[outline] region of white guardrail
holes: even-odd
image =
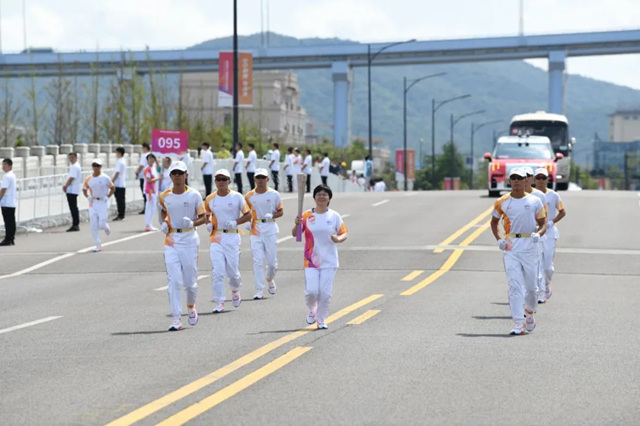
[[[59,226],[72,223],[65,192],[61,190],[68,177],[67,172],[43,176],[24,178],[16,180],[17,195],[16,221],[18,230],[30,232],[40,232],[43,228]],[[127,168],[126,199],[127,209],[142,209],[142,195],[139,182],[135,173],[136,167],[132,166]],[[328,185],[336,192],[363,192],[363,188],[346,179],[330,174],[328,180]],[[190,162],[189,167],[189,186],[204,193],[204,186],[201,169],[201,160],[197,159]],[[88,220],[88,202],[81,192],[78,197],[78,206],[82,222]],[[234,160],[216,160],[214,170],[224,168],[231,171],[233,166]],[[314,167],[311,177],[311,189],[322,182],[318,170]],[[282,193],[286,192],[287,184],[282,165],[281,164],[279,191]],[[110,197],[109,206],[110,213],[116,213],[115,197]],[[250,186],[245,172],[243,173],[243,187],[245,194]],[[267,167],[269,162],[265,160],[258,160],[258,167]],[[82,172],[82,182],[92,173],[88,169]],[[106,169],[102,171],[111,177],[114,173],[114,169]],[[0,227],[4,233],[4,224],[0,216]],[[52,170],[59,172],[61,167],[52,168],[48,166]],[[274,186],[272,181],[269,186]]]

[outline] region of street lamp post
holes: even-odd
[[[471,125],[470,151],[471,163],[471,169],[469,187],[471,189],[473,189],[473,185],[474,179],[473,181],[474,165],[474,136],[475,132],[484,127],[488,125],[497,123],[503,120],[493,120],[491,121],[485,122],[478,125],[472,122]]]
[[[408,189],[407,147],[407,93],[414,85],[423,80],[430,78],[441,76],[447,74],[443,72],[435,74],[429,75],[416,79],[409,81],[409,86],[407,86],[407,79],[408,78],[404,77],[404,81],[403,104],[403,122],[404,136],[403,140],[404,162],[403,168],[404,182],[404,190],[407,191]]]
[[[371,65],[374,59],[383,51],[394,46],[398,45],[413,42],[417,39],[412,39],[410,40],[393,43],[384,46],[380,49],[372,56],[371,53],[371,44],[368,44],[367,55],[368,83],[368,138],[369,156],[370,160],[373,160],[372,151],[372,103],[371,80]]]
[[[439,108],[446,104],[446,103],[454,101],[471,97],[471,94],[467,94],[452,98],[436,103],[436,99],[432,98],[431,121],[431,134],[432,154],[431,158],[432,172],[432,183],[435,183],[435,114]]]
[[[450,135],[451,151],[450,170],[450,174],[452,179],[454,176],[455,170],[455,160],[454,155],[455,149],[455,145],[453,137],[454,129],[455,125],[461,120],[466,117],[474,115],[481,114],[485,112],[485,110],[480,110],[468,113],[459,116],[455,120],[453,114],[451,114],[450,125]]]

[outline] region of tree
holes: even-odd
[[[27,138],[27,143],[30,145],[39,145],[40,142],[41,118],[45,113],[47,108],[47,103],[43,101],[42,106],[38,104],[39,91],[36,85],[35,72],[31,72],[29,85],[24,92],[28,102],[28,106],[26,112],[26,116],[28,121],[32,128],[26,132]]]
[[[17,117],[21,108],[21,103],[16,101],[14,97],[12,82],[10,78],[4,78],[0,92],[2,95],[2,101],[0,104],[0,123],[1,141],[0,146],[12,146],[11,136],[12,138],[11,129],[15,126]]]

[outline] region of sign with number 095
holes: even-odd
[[[188,148],[188,131],[183,130],[152,129],[152,152],[163,154],[183,154],[187,152]]]

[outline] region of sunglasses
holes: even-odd
[[[175,170],[171,172],[170,175],[176,176],[176,175],[180,176],[185,174],[185,172],[179,170]]]
[[[524,177],[515,175],[510,177],[510,180],[514,180],[521,181],[525,179]]]
[[[261,176],[255,176],[255,179],[265,179],[268,177],[264,176],[260,175]]]
[[[217,182],[222,182],[230,180],[229,178],[224,177],[220,178],[216,177],[215,180]]]
[[[534,179],[539,180],[546,180],[549,178],[545,176],[538,176]]]
[[[96,164],[92,164],[92,167],[101,167],[101,165]]]

